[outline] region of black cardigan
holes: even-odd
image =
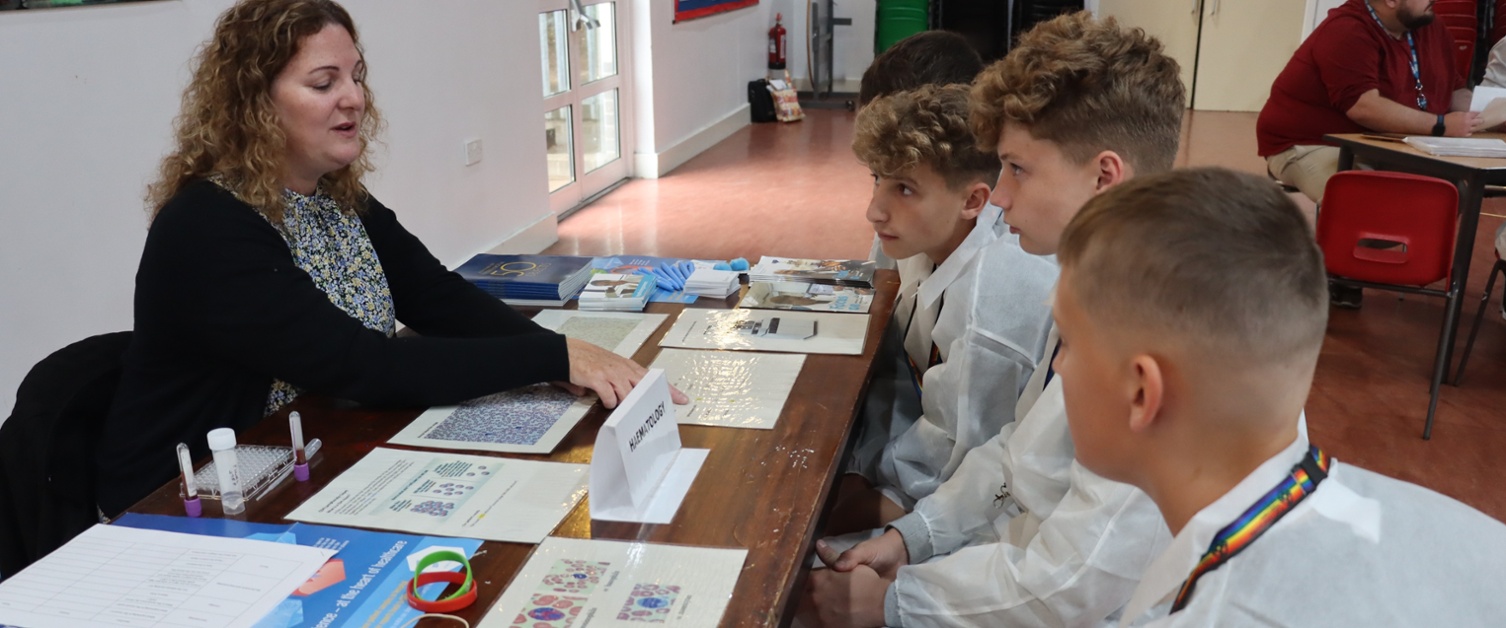
[[[565,337],[542,328],[448,270],[374,198],[361,218],[388,279],[398,320],[420,335],[390,339],[337,308],[297,265],[281,235],[251,207],[213,183],[202,181],[189,185],[167,203],[151,225],[136,279],[134,337],[125,357],[125,369],[95,455],[99,505],[107,515],[117,514],[176,475],[174,448],[177,442],[188,442],[196,458],[207,455],[206,432],[217,427],[249,428],[261,419],[273,377],[311,392],[373,405],[413,408],[454,403],[540,381],[568,380],[569,368]]]

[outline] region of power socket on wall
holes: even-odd
[[[482,160],[483,156],[481,139],[476,138],[464,141],[464,157],[466,166],[474,165]]]

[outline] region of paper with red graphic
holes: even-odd
[[[649,626],[717,626],[729,602],[747,554],[746,550],[710,548],[550,537],[537,547],[532,555],[477,628],[565,628],[571,626],[612,626],[645,628]]]

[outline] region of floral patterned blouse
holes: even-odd
[[[395,312],[392,296],[384,270],[361,220],[354,212],[345,211],[321,189],[307,196],[286,189],[284,193],[286,203],[282,224],[269,221],[287,243],[296,265],[309,274],[316,286],[327,295],[330,301],[353,318],[360,320],[365,327],[392,337],[395,333]],[[265,413],[270,415],[294,400],[301,391],[296,387],[279,379],[273,382],[267,401]]]

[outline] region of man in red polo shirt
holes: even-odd
[[[1455,137],[1468,136],[1483,124],[1478,114],[1469,112],[1470,92],[1452,54],[1453,39],[1441,23],[1434,23],[1433,0],[1350,0],[1330,12],[1303,43],[1273,84],[1270,97],[1259,115],[1256,128],[1259,154],[1267,159],[1270,174],[1320,203],[1326,182],[1336,171],[1340,149],[1323,143],[1323,134],[1372,131]]]

